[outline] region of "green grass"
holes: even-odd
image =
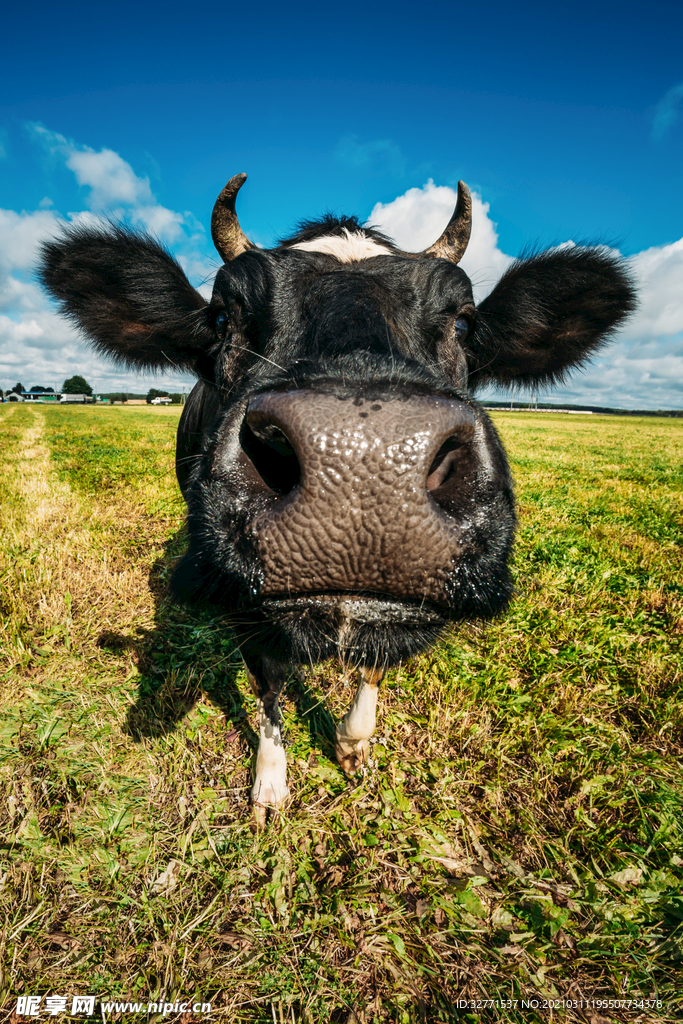
[[[674,420],[497,413],[495,419],[510,453],[521,511],[515,566],[517,597],[504,620],[454,628],[436,649],[391,673],[381,689],[379,726],[367,774],[350,783],[333,762],[333,724],[351,700],[354,684],[335,664],[292,676],[284,705],[292,803],[270,830],[255,833],[247,807],[255,745],[255,709],[232,638],[220,620],[174,609],[165,592],[173,561],[183,549],[183,507],[172,472],[177,409],[1,408],[3,487],[0,767],[2,828],[0,990],[8,1010],[19,993],[94,993],[100,998],[173,1001],[198,994],[226,1021],[302,1022],[620,1020],[672,1022],[683,1017],[683,680],[683,424]],[[468,1011],[457,1000],[654,999],[662,1005],[645,1009],[525,1009],[501,1004]]]

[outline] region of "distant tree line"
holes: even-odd
[[[93,389],[82,376],[77,375],[65,380],[60,393],[65,394],[84,394],[90,397],[93,393]],[[17,382],[14,386],[8,393],[22,394],[23,393],[52,394],[56,393],[52,387],[46,387],[38,385],[31,387],[29,391],[21,382]]]

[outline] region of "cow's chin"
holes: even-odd
[[[373,667],[390,667],[432,646],[448,623],[448,614],[433,605],[377,594],[318,593],[267,597],[261,600],[261,613],[266,617],[293,661],[306,664],[334,657],[349,665]]]

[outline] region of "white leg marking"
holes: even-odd
[[[247,677],[252,689],[257,695],[257,703],[259,714],[259,744],[257,753],[255,779],[251,792],[251,797],[257,822],[265,825],[266,808],[270,807],[276,810],[282,807],[289,794],[286,778],[286,755],[283,746],[279,723],[274,725],[264,708],[263,702],[258,696],[256,681],[247,669]],[[276,719],[278,716],[278,706],[276,701],[273,710]]]
[[[337,760],[346,774],[352,774],[359,769],[368,756],[369,740],[375,731],[376,723],[376,710],[379,686],[384,673],[378,670],[359,669],[357,691],[351,706],[341,722],[337,725],[335,747]]]

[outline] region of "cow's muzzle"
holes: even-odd
[[[260,510],[251,524],[262,568],[262,597],[307,594],[382,594],[412,601],[445,602],[445,583],[467,542],[462,512],[464,492],[473,484],[471,443],[477,422],[472,408],[461,400],[421,395],[366,398],[301,390],[261,394],[248,403],[241,431],[242,460],[246,458],[254,490],[260,492]]]

